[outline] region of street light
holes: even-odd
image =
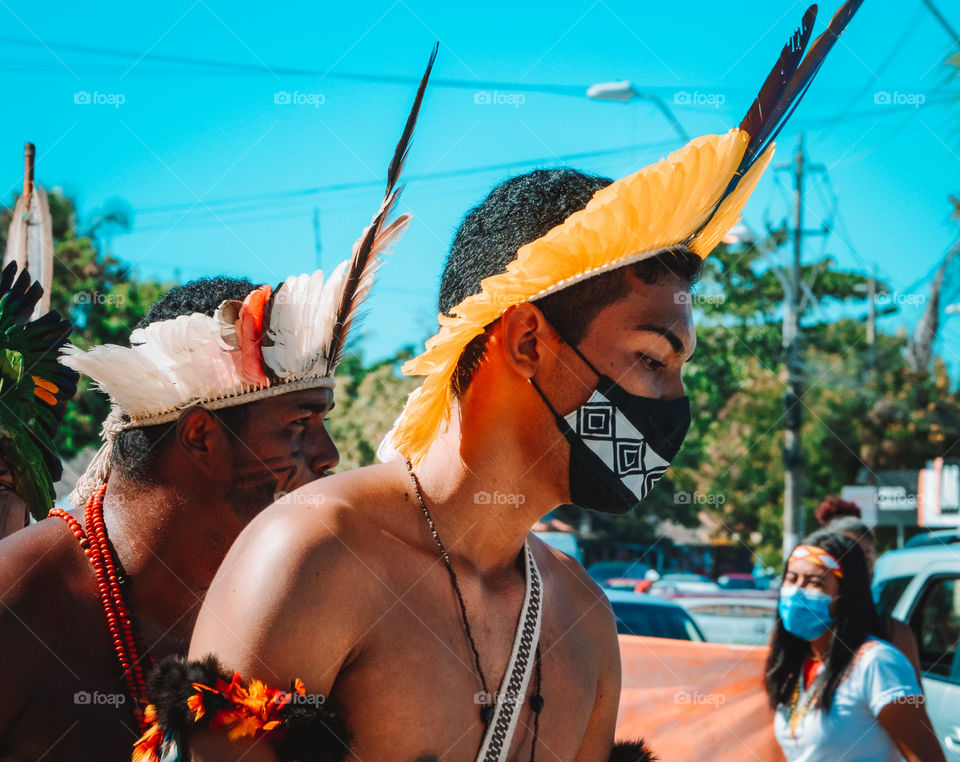
[[[616,81],[594,84],[587,88],[586,95],[591,99],[626,103],[634,99],[646,100],[652,102],[671,124],[684,143],[689,141],[690,137],[666,102],[658,95],[637,90],[629,80]]]

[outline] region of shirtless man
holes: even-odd
[[[275,288],[222,278],[198,281],[171,290],[155,304],[131,338],[131,347],[68,348],[64,363],[91,376],[111,398],[114,407],[104,426],[106,443],[78,485],[73,500],[83,511],[59,512],[0,545],[0,650],[6,657],[0,701],[0,759],[128,760],[134,741],[144,732],[146,679],[153,661],[172,654],[185,655],[199,607],[218,566],[244,526],[272,501],[330,472],[340,458],[324,424],[333,403],[334,375],[353,323],[372,285],[383,254],[409,224],[410,214],[391,220],[399,192],[400,175],[436,51],[434,51],[389,168],[385,195],[372,221],[354,245],[351,257],[325,277],[323,271],[288,278]]]
[[[330,471],[338,462],[337,450],[324,428],[324,417],[332,405],[332,388],[301,390],[220,410],[192,407],[171,423],[122,431],[114,444],[111,470],[102,500],[104,520],[122,582],[123,599],[135,622],[144,659],[185,652],[199,606],[220,561],[245,524],[281,492],[295,489]],[[139,733],[133,712],[134,700],[125,691],[91,565],[65,521],[52,516],[0,542],[0,651],[4,656],[0,711],[0,758],[12,760],[129,759],[129,748]],[[225,299],[244,299],[255,287],[247,280],[211,279],[172,289],[152,307],[145,320],[150,323],[189,313],[211,313]],[[70,513],[83,524],[83,510]]]
[[[639,758],[641,751],[613,749],[621,678],[617,634],[610,605],[576,562],[530,536],[531,525],[564,502],[618,514],[631,509],[650,491],[678,451],[691,417],[680,374],[696,345],[689,289],[705,258],[733,225],[772,156],[772,139],[860,2],[850,0],[801,63],[816,12],[810,8],[739,128],[722,135],[703,135],[661,161],[615,182],[569,170],[536,171],[504,182],[465,217],[455,237],[441,283],[439,331],[403,372],[424,376],[381,451],[386,462],[309,485],[267,509],[240,535],[211,586],[190,644],[191,663],[156,693],[158,723],[140,748],[152,760],[169,751],[163,733],[180,735],[179,751],[195,760],[356,759],[401,761],[550,759],[595,762]],[[304,723],[303,702],[323,696],[325,709]]]
[[[482,740],[484,693],[496,692],[506,668],[525,589],[521,556],[527,542],[542,575],[543,619],[540,638],[542,711],[538,720],[529,700],[538,690],[531,678],[509,758],[528,759],[535,730],[538,759],[609,760],[620,692],[619,653],[615,620],[607,600],[578,563],[528,534],[532,523],[559,504],[571,502],[570,453],[547,403],[564,415],[586,403],[598,385],[597,368],[631,393],[676,413],[676,429],[685,428],[681,370],[696,344],[688,289],[702,262],[699,255],[669,252],[599,276],[538,302],[513,305],[466,350],[455,371],[456,399],[448,428],[437,435],[411,475],[402,459],[343,474],[297,491],[297,501],[281,501],[256,519],[231,550],[207,597],[191,645],[191,659],[214,652],[225,667],[281,687],[300,677],[310,693],[325,695],[345,708],[354,753],[361,759],[406,760],[473,759]],[[522,245],[539,238],[585,205],[609,181],[567,170],[533,172],[501,184],[462,224],[444,273],[440,304],[443,313],[479,289],[481,278],[498,273]],[[193,759],[272,759],[268,743],[231,747],[222,737],[211,733],[192,742]],[[416,483],[452,562],[479,662],[478,670],[453,586],[417,496]],[[627,506],[614,502],[598,507],[620,510]]]

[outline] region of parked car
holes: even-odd
[[[582,563],[583,561],[583,552],[579,544],[576,536],[569,532],[551,531],[539,531],[534,533],[538,537],[546,543],[577,560]]]
[[[921,546],[887,552],[878,558],[875,565],[872,583],[872,593],[875,604],[882,614],[891,615],[904,592],[920,568],[942,549],[949,551],[949,546]],[[953,553],[960,552],[954,547]]]
[[[603,561],[592,564],[587,568],[588,575],[602,586],[609,586],[608,581],[617,580],[617,587],[632,590],[635,585],[644,579],[646,574],[651,568],[649,564],[638,560],[630,560],[628,561]]]
[[[670,601],[628,591],[609,589],[604,589],[606,594],[612,605],[617,622],[617,629],[619,634],[666,638],[694,641],[705,641],[706,637],[691,615],[682,607]]]
[[[732,573],[718,577],[717,582],[720,587],[725,590],[756,590],[758,587],[756,580],[752,574],[744,573]]]
[[[649,594],[670,597],[681,595],[710,595],[720,591],[720,586],[707,576],[690,573],[669,573],[664,575],[650,587]]]
[[[907,578],[906,585],[898,597],[889,592],[888,599],[897,598],[892,609],[893,616],[909,624],[918,642],[923,687],[926,695],[926,707],[946,756],[952,762],[960,762],[960,713],[956,710],[960,703],[960,545],[939,545],[907,549],[885,554],[878,562],[877,567],[890,575],[880,580],[883,585],[881,593],[893,590],[892,581],[898,586]]]
[[[937,546],[960,542],[960,530],[954,529],[948,529],[944,530],[931,530],[916,535],[912,537],[904,543],[904,549],[927,546],[932,545]]]
[[[754,591],[747,591],[751,595],[735,595],[735,591],[725,591],[721,596],[681,596],[671,599],[690,613],[709,641],[745,645],[766,645],[776,617],[777,607],[777,596],[757,596]]]

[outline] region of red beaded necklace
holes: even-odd
[[[89,499],[84,510],[84,525],[87,531],[65,510],[54,508],[47,515],[60,517],[67,523],[93,568],[100,598],[113,644],[129,695],[133,702],[134,712],[143,733],[148,727],[143,715],[143,702],[145,695],[145,682],[133,631],[133,619],[125,604],[116,570],[116,564],[109,546],[103,515],[103,497],[107,487],[104,483]],[[148,667],[152,662],[152,658],[148,657]]]

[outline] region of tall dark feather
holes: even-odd
[[[757,97],[738,127],[750,136],[750,141],[743,160],[748,161],[763,152],[758,146],[765,144],[767,136],[773,128],[778,112],[778,107],[784,94],[800,66],[816,20],[817,6],[812,4],[805,12],[799,27],[784,47],[778,60],[766,78]]]
[[[345,345],[347,335],[358,305],[357,295],[370,262],[375,243],[399,195],[401,189],[397,184],[408,152],[428,81],[438,52],[439,43],[435,43],[424,74],[420,83],[403,131],[388,169],[384,199],[379,210],[354,249],[328,353],[328,370],[338,364]]]
[[[811,34],[817,11],[817,5],[811,5],[806,11],[798,28],[784,47],[776,63],[764,82],[758,96],[739,125],[750,137],[740,165],[709,216],[699,228],[705,227],[727,197],[732,193],[746,173],[775,139],[800,102],[828,53],[864,0],[847,0],[834,15],[826,30],[814,40],[804,57],[804,52]]]

